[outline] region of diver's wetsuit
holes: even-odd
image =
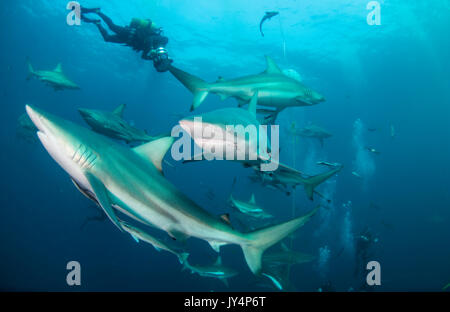
[[[168,38],[161,35],[161,31],[156,31],[128,26],[125,27],[116,25],[108,16],[99,11],[101,9],[92,9],[82,8],[82,14],[81,19],[86,22],[91,23],[95,23],[102,36],[106,42],[121,43],[131,47],[138,52],[142,51],[142,58],[146,60],[153,60],[155,69],[159,72],[164,72],[168,70],[172,60],[167,57],[167,52],[164,53],[162,58],[153,52],[158,49],[165,51],[164,47],[168,42]],[[107,30],[102,25],[100,21],[88,18],[83,15],[87,13],[95,13],[106,23],[108,27],[115,34],[109,34]]]

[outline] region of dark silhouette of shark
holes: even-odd
[[[262,27],[263,23],[267,20],[269,20],[273,17],[279,14],[279,12],[275,11],[268,11],[270,12],[266,12],[260,23],[260,31],[263,37],[264,37],[263,30],[262,32]]]

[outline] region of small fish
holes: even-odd
[[[360,174],[355,171],[353,171],[352,174],[353,175],[358,178],[362,178],[362,176]]]
[[[316,165],[322,165],[334,168],[337,167],[341,166],[341,164],[337,163],[332,163],[324,161],[320,161],[316,163],[318,164]]]
[[[366,147],[366,149],[370,152],[378,155],[381,154],[379,151],[371,147]]]
[[[266,20],[270,20],[273,17],[279,14],[279,12],[273,11],[269,11],[271,12],[266,12],[260,23],[260,31],[262,36],[264,37],[263,31],[262,30],[262,26]]]
[[[395,136],[395,129],[393,124],[390,124],[390,134],[393,139]]]

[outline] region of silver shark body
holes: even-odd
[[[184,265],[183,269],[190,270],[192,274],[197,274],[203,277],[209,277],[218,279],[222,281],[228,288],[228,279],[237,275],[238,273],[237,271],[229,267],[223,266],[222,263],[221,256],[218,257],[214,264],[205,266],[199,265],[191,265],[188,261],[188,254],[184,253],[182,257],[181,263]]]
[[[181,192],[162,175],[162,159],[174,141],[172,137],[162,138],[131,149],[92,131],[38,109],[26,106],[27,113],[39,130],[38,137],[49,154],[70,176],[82,192],[100,205],[113,223],[122,231],[122,227],[116,214],[116,210],[122,211],[143,223],[165,231],[173,238],[182,240],[192,236],[207,241],[218,252],[221,245],[236,244],[241,246],[248,265],[253,273],[259,274],[261,269],[261,256],[265,250],[299,228],[315,214],[318,208],[306,215],[281,224],[247,233],[242,233],[235,230],[227,223],[203,209]]]
[[[272,161],[271,152],[271,145],[268,139],[262,145],[261,136],[261,125],[256,116],[256,111],[258,91],[253,96],[248,109],[238,108],[225,108],[216,110],[203,114],[185,118],[179,121],[180,126],[189,134],[196,144],[201,148],[206,159],[211,159],[214,157],[220,157],[220,159],[236,161],[240,162],[247,166],[256,166],[262,163],[268,163]],[[195,159],[201,159],[198,155],[194,155]],[[237,130],[239,126],[242,131]]]
[[[294,126],[291,130],[291,133],[297,136],[308,138],[311,138],[319,140],[322,146],[323,146],[325,138],[326,139],[332,137],[332,134],[326,130],[316,125],[309,125],[301,129],[295,129]]]
[[[28,62],[29,74],[28,79],[35,76],[38,80],[43,82],[54,89],[56,91],[67,90],[65,89],[74,90],[78,90],[81,88],[77,84],[66,77],[62,70],[61,64],[58,64],[56,68],[52,71],[40,70],[35,70],[29,61]]]
[[[137,227],[123,221],[120,221],[121,226],[125,231],[129,233],[136,242],[143,241],[151,245],[158,251],[164,250],[178,257],[181,264],[183,259],[185,253],[180,247],[176,246],[172,246],[173,244],[169,245],[169,243],[162,240],[148,233]]]
[[[78,110],[85,121],[94,131],[112,138],[122,140],[127,143],[138,142],[148,142],[157,139],[149,135],[144,131],[136,128],[127,123],[123,118],[123,112],[126,104],[122,104],[113,111],[111,112],[91,109],[79,108]]]
[[[198,78],[175,67],[171,66],[170,71],[174,76],[194,94],[194,98],[191,110],[196,109],[205,99],[209,93],[213,93],[217,94],[224,100],[230,97],[236,98],[241,105],[247,104],[258,90],[258,105],[277,108],[277,110],[281,110],[287,107],[315,105],[326,100],[324,97],[315,91],[309,88],[299,81],[285,75],[270,57],[266,56],[267,68],[263,73],[228,80],[220,79],[214,83],[208,83]]]
[[[264,219],[273,218],[273,216],[266,212],[260,207],[256,204],[256,202],[254,194],[253,194],[248,202],[235,199],[232,195],[229,200],[231,205],[240,212],[248,216],[250,216],[259,219]]]

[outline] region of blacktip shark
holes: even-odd
[[[253,75],[227,80],[220,78],[216,83],[208,83],[199,78],[194,76],[175,67],[171,66],[169,70],[182,84],[194,94],[193,102],[191,107],[191,111],[200,106],[209,93],[214,93],[220,96],[222,100],[232,97],[236,98],[241,106],[248,103],[257,90],[258,92],[258,105],[269,107],[273,107],[279,110],[289,107],[300,106],[310,106],[325,101],[325,98],[317,92],[309,88],[299,81],[285,75],[270,57],[266,56],[267,67],[265,71],[259,74]]]
[[[36,77],[38,80],[43,82],[54,89],[55,91],[59,91],[67,89],[72,90],[78,90],[81,88],[77,84],[68,79],[63,72],[61,63],[59,63],[55,69],[50,71],[46,70],[34,70],[34,69],[29,60],[27,60],[28,63],[29,75],[27,79],[29,79],[32,77]]]
[[[246,215],[256,218],[260,219],[264,219],[273,218],[273,216],[266,212],[260,207],[256,204],[255,194],[252,194],[250,199],[248,202],[235,199],[231,194],[229,200],[229,201],[232,206],[240,212]]]
[[[99,204],[113,223],[123,232],[123,228],[116,214],[116,209],[145,224],[167,232],[174,239],[183,240],[189,237],[194,237],[207,241],[215,251],[219,252],[222,245],[236,244],[241,247],[250,270],[255,274],[261,274],[261,258],[264,251],[301,227],[317,212],[319,206],[305,215],[280,224],[245,233],[234,230],[230,224],[201,208],[166,179],[162,173],[162,159],[175,140],[171,137],[165,137],[142,145],[132,149],[76,124],[50,114],[40,109],[26,105],[26,112],[39,130],[37,134],[44,147],[53,159],[67,172],[78,188],[86,196]]]
[[[316,259],[316,257],[312,255],[302,253],[291,250],[282,242],[280,251],[272,251],[269,253],[264,254],[262,262],[263,261],[264,265],[292,265],[306,263],[310,262]]]
[[[273,183],[278,183],[284,186],[291,186],[294,188],[298,185],[302,184],[309,199],[312,200],[315,193],[316,194],[330,202],[330,200],[325,198],[321,193],[315,190],[315,188],[336,174],[342,170],[343,165],[339,164],[336,167],[326,172],[312,176],[307,176],[300,172],[295,169],[284,166],[275,171],[270,173],[271,177],[274,181]]]
[[[323,128],[313,124],[310,124],[301,129],[296,129],[294,125],[292,126],[291,131],[292,134],[302,137],[318,139],[320,143],[322,147],[324,143],[324,139],[326,139],[332,137],[332,134]]]
[[[264,16],[260,22],[260,32],[263,37],[264,37],[264,32],[263,34],[262,27],[263,25],[266,20],[270,20],[273,17],[278,15],[280,13],[276,11],[268,11],[270,12],[266,12]]]
[[[94,131],[112,138],[122,140],[127,143],[138,142],[147,142],[155,140],[156,138],[149,135],[144,131],[136,128],[127,123],[123,118],[123,113],[126,106],[125,104],[121,104],[115,109],[112,112],[99,110],[80,108],[78,110],[82,117],[91,128]]]
[[[278,290],[285,291],[293,290],[293,286],[289,280],[289,275],[290,269],[293,265],[307,263],[316,260],[314,256],[290,250],[283,242],[281,245],[282,251],[272,251],[268,253],[263,256],[263,271],[262,275],[268,278]]]
[[[229,267],[223,266],[220,254],[214,264],[206,266],[196,265],[191,265],[188,261],[188,253],[182,253],[180,262],[184,265],[182,270],[190,270],[192,274],[197,274],[203,277],[209,277],[216,278],[223,282],[227,287],[229,286],[228,282],[228,278],[235,277],[238,273],[237,271]]]
[[[123,229],[130,234],[133,239],[139,244],[139,241],[143,241],[151,245],[158,251],[163,250],[173,254],[173,255],[177,256],[181,264],[187,258],[188,254],[175,246],[171,246],[166,242],[151,235],[141,229],[126,222],[120,220],[120,223]]]
[[[187,117],[179,121],[181,128],[185,130],[194,141],[202,150],[201,155],[194,155],[194,160],[203,160],[203,156],[209,160],[216,158],[241,162],[247,167],[260,165],[261,168],[273,165],[278,166],[277,153],[278,146],[275,146],[273,154],[271,148],[271,143],[266,135],[264,142],[259,139],[266,134],[261,133],[261,125],[256,116],[256,111],[258,91],[256,91],[249,105],[248,109],[232,107],[219,109],[199,115]],[[242,131],[238,131],[240,126]],[[249,128],[249,132],[245,131]],[[253,135],[251,130],[254,130]]]

